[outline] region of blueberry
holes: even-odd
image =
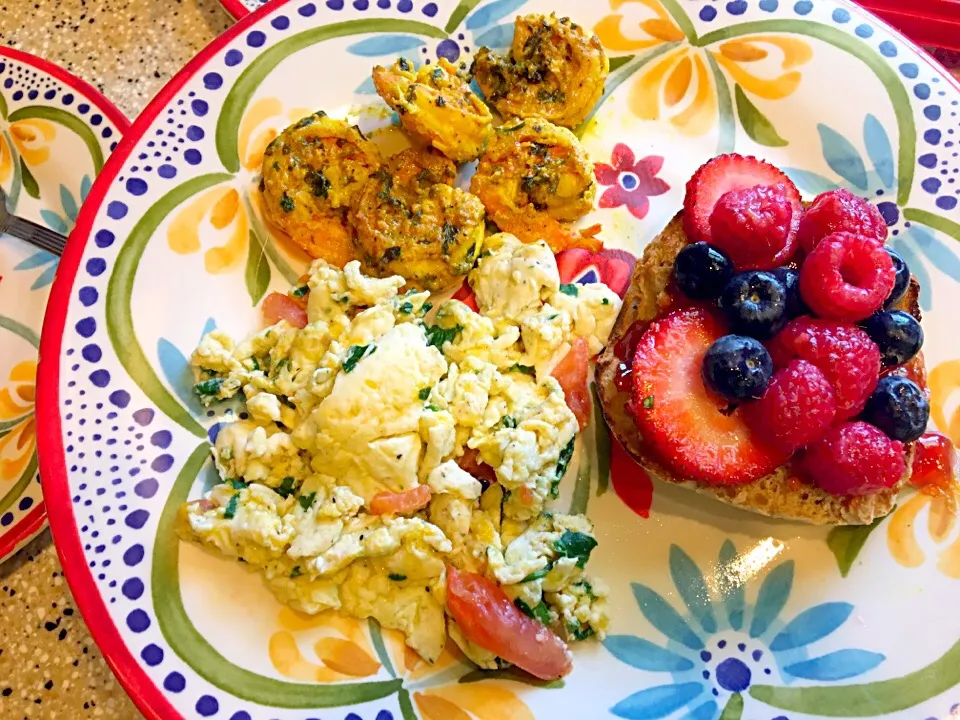
[[[894,287],[890,295],[886,301],[883,307],[888,308],[896,304],[905,294],[910,283],[911,273],[907,264],[899,254],[887,246],[886,250],[892,260],[896,275],[896,279]]]
[[[783,267],[770,271],[783,284],[786,294],[786,311],[787,315],[790,319],[811,313],[802,299],[799,288],[799,279],[800,275],[799,270],[793,268]]]
[[[926,430],[930,414],[930,407],[925,393],[912,381],[906,378],[897,376],[888,376],[881,379],[866,405],[862,418],[877,427],[892,439],[910,443],[920,438]]]
[[[766,348],[754,338],[737,335],[727,335],[714,342],[705,354],[701,372],[704,383],[708,389],[728,400],[735,401],[758,398],[762,396],[773,374],[773,362]]]
[[[924,333],[918,321],[912,315],[900,310],[877,312],[863,323],[864,329],[880,349],[884,366],[902,365],[912,359],[921,349],[924,339]]]
[[[674,263],[674,278],[679,289],[691,299],[704,300],[713,300],[718,297],[733,274],[733,262],[724,252],[704,242],[697,242],[683,248],[678,254]]]
[[[780,330],[787,322],[787,293],[783,284],[772,273],[764,271],[747,271],[735,275],[729,282],[720,296],[720,305],[733,333],[764,339],[770,337]]]

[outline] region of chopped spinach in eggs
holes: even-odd
[[[437,660],[449,635],[479,667],[498,668],[499,658],[469,642],[445,612],[446,566],[481,574],[498,583],[521,611],[551,627],[569,641],[603,635],[607,624],[604,587],[586,575],[587,560],[598,542],[586,517],[555,513],[547,508],[571,461],[579,426],[551,372],[579,337],[585,338],[594,352],[602,349],[621,307],[621,298],[601,284],[579,285],[575,294],[561,284],[555,258],[545,243],[525,244],[505,233],[487,239],[485,253],[469,276],[480,312],[454,299],[441,303],[432,316],[429,292],[402,292],[404,278],[366,278],[355,261],[339,269],[317,260],[290,296],[306,308],[307,324],[301,329],[283,320],[239,342],[220,329],[206,335],[192,356],[199,397],[206,405],[241,395],[248,414],[222,427],[212,451],[222,483],[180,509],[181,537],[256,568],[277,598],[304,613],[334,610],[404,632],[408,645],[430,661]],[[372,499],[408,492],[429,487],[429,504],[407,514],[372,514]],[[470,473],[466,455],[489,467],[493,474],[483,481]]]

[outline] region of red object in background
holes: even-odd
[[[948,71],[960,80],[960,51],[949,50],[940,48],[932,48],[928,47],[927,50],[932,54],[933,58],[941,64],[945,66]]]
[[[949,51],[960,52],[960,0],[857,0],[858,4],[901,32],[917,44],[939,48]],[[945,62],[946,58],[937,57],[941,62]]]

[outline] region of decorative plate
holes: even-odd
[[[0,184],[7,197],[8,210],[68,235],[97,174],[129,124],[122,114],[93,87],[46,61],[3,46],[0,50]],[[9,236],[0,235],[0,563],[44,529],[46,514],[37,469],[34,406],[39,337],[51,284],[57,269],[57,258]]]
[[[42,342],[40,399],[41,459],[54,534],[72,589],[106,658],[147,717],[425,719],[663,718],[776,720],[821,717],[943,718],[960,712],[960,525],[949,502],[908,495],[894,514],[870,528],[829,530],[766,520],[651,481],[615,449],[602,425],[588,430],[578,471],[568,476],[561,505],[588,510],[601,541],[591,568],[611,586],[612,631],[604,643],[583,643],[575,653],[575,670],[561,686],[533,687],[514,674],[479,675],[450,656],[433,668],[410,660],[393,634],[335,616],[304,620],[279,606],[251,573],[178,542],[172,527],[178,505],[209,482],[208,437],[217,420],[191,397],[186,358],[211,322],[240,335],[259,323],[255,304],[268,288],[287,288],[303,265],[267,232],[251,204],[262,149],[271,136],[307,109],[351,116],[367,128],[388,122],[369,83],[371,66],[405,54],[427,64],[441,57],[468,63],[478,46],[507,47],[516,13],[557,11],[596,31],[614,60],[606,95],[581,133],[604,189],[589,223],[601,222],[609,244],[637,254],[680,207],[684,183],[706,158],[730,150],[763,155],[789,172],[807,196],[842,185],[874,199],[889,225],[893,243],[921,280],[935,423],[960,443],[960,353],[955,314],[960,302],[960,161],[958,157],[960,86],[921,51],[847,2],[799,0],[595,0],[354,0],[276,0],[232,27],[184,69],[139,118],[91,192],[56,282]],[[570,271],[564,282],[606,277],[609,256]]]

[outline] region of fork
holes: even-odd
[[[0,188],[0,233],[5,233],[31,244],[58,257],[62,255],[67,238],[60,234],[48,228],[10,213],[6,205],[6,195]]]

